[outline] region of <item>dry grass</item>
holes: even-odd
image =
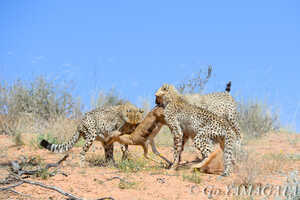
[[[45,135],[50,135],[54,138],[56,138],[58,142],[63,142],[68,140],[75,134],[79,121],[77,120],[73,120],[62,116],[58,118],[50,121],[47,129],[42,130],[42,132],[39,132]]]
[[[239,158],[240,160],[238,165],[237,176],[235,180],[234,179],[235,184],[239,185],[243,185],[247,186],[252,184],[253,185],[257,183],[257,179],[260,174],[262,173],[261,168],[261,164],[263,164],[259,161],[254,153],[250,153],[248,150],[243,148],[239,153]]]
[[[157,164],[152,164],[151,160],[145,159],[141,153],[141,155],[135,154],[130,154],[128,159],[124,160],[121,159],[122,156],[120,152],[115,152],[114,155],[115,161],[115,165],[111,163],[106,163],[105,160],[104,155],[103,153],[97,154],[94,153],[90,154],[86,157],[86,161],[92,166],[102,167],[104,166],[120,170],[121,172],[128,173],[134,173],[141,172],[145,171],[158,172],[163,168],[163,164],[162,162],[161,166],[156,163]],[[149,152],[149,157],[153,159],[154,155],[150,153]]]
[[[19,80],[10,85],[4,83],[0,83],[0,114],[1,118],[0,123],[0,134],[5,134],[14,136],[13,139],[16,145],[24,145],[23,136],[26,134],[38,135],[36,141],[32,141],[31,143],[34,147],[38,147],[37,141],[43,137],[50,137],[54,139],[51,141],[63,141],[72,134],[73,134],[76,127],[74,125],[75,121],[68,118],[78,119],[81,115],[81,105],[79,100],[74,98],[71,93],[72,86],[70,84],[62,83],[58,85],[55,81],[47,80],[45,77],[41,76],[30,82],[27,82]]]
[[[49,80],[42,76],[37,77],[37,78],[30,82],[19,80],[15,81],[13,84],[9,85],[1,82],[0,89],[0,114],[6,114],[12,116],[17,116],[23,113],[29,113],[34,115],[39,118],[45,119],[47,120],[55,116],[75,116],[80,113],[81,106],[76,99],[72,96],[71,92],[72,88],[72,84],[68,83],[62,83],[58,84],[54,81]]]
[[[187,181],[192,183],[199,184],[202,182],[201,173],[200,173],[196,171],[192,173],[186,173],[182,174],[182,177],[183,181]]]
[[[239,120],[241,128],[243,135],[243,139],[248,139],[257,138],[267,134],[267,133],[272,132],[279,130],[280,125],[279,120],[279,116],[278,111],[276,111],[270,106],[269,105],[258,100],[254,100],[246,102],[242,100],[238,103],[239,116]]]
[[[273,153],[271,153],[263,155],[262,160],[262,162],[265,164],[262,166],[262,170],[266,173],[275,173],[282,172],[282,168],[283,170],[285,166],[288,165],[289,161],[290,161],[286,155],[282,153],[277,154]]]

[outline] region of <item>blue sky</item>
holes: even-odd
[[[211,92],[224,89],[224,85],[228,80],[232,80],[232,94],[237,98],[253,99],[257,98],[279,109],[283,125],[291,125],[300,132],[300,94],[298,87],[300,83],[300,1],[294,1],[198,1],[129,1],[29,1],[8,0],[0,3],[0,81],[12,82],[17,79],[30,80],[39,75],[44,75],[51,79],[73,81],[75,85],[74,94],[82,99],[88,110],[92,94],[99,89],[105,90],[114,87],[126,98],[135,103],[139,103],[141,97],[149,98],[153,103],[155,90],[164,82],[176,84],[209,64],[213,65],[214,74],[205,92]]]

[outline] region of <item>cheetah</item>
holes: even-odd
[[[114,163],[113,152],[113,144],[107,145],[107,139],[111,133],[112,135],[114,131],[121,131],[125,128],[132,127],[132,131],[134,130],[135,126],[141,122],[143,118],[143,110],[138,108],[131,104],[128,102],[121,105],[106,107],[97,108],[91,111],[86,113],[81,121],[77,127],[77,131],[69,141],[62,144],[52,144],[45,140],[40,141],[41,146],[51,151],[56,153],[60,153],[65,152],[71,149],[78,140],[82,137],[85,139],[85,143],[80,154],[80,165],[84,167],[85,155],[89,149],[94,141],[97,140],[101,142],[104,148],[105,154],[105,158],[106,162],[110,162]],[[127,153],[128,147],[121,147],[123,152],[123,156]]]
[[[155,95],[160,104],[164,109],[164,114],[166,123],[174,136],[174,157],[171,169],[176,169],[179,165],[184,144],[189,137],[193,138],[194,144],[201,154],[203,159],[200,163],[197,164],[191,167],[196,168],[201,167],[202,163],[206,163],[214,149],[215,144],[219,143],[224,153],[224,170],[221,176],[228,176],[231,174],[233,166],[233,143],[236,137],[236,130],[226,118],[220,117],[216,114],[206,109],[189,103],[184,96],[180,95],[173,85],[164,84],[161,88],[159,88]]]
[[[218,115],[218,116],[226,118],[231,125],[235,130],[236,134],[236,143],[238,148],[242,147],[241,146],[241,139],[242,141],[241,131],[238,118],[237,104],[233,97],[230,95],[231,85],[231,81],[229,81],[226,86],[226,88],[224,92],[216,92],[204,95],[196,94],[189,94],[185,95],[186,98],[189,103],[202,107]]]
[[[237,104],[233,97],[230,95],[231,87],[231,81],[229,81],[226,85],[225,91],[221,92],[216,92],[208,94],[203,95],[201,94],[185,94],[186,100],[191,104],[193,104],[208,110],[216,114],[220,117],[225,117],[235,130],[236,134],[236,144],[238,148],[241,148],[241,140],[242,140],[239,122],[238,117]],[[160,106],[160,96],[156,96],[156,104]]]

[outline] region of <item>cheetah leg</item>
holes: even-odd
[[[185,145],[189,138],[189,136],[187,135],[183,135],[182,146],[182,151],[184,151],[184,149]],[[181,159],[180,158],[180,160],[181,160]]]
[[[173,163],[170,168],[171,170],[175,170],[178,166],[179,164],[182,151],[183,137],[183,133],[179,123],[178,120],[177,120],[172,117],[165,116],[165,119],[166,123],[171,131],[172,135],[173,133],[174,141],[174,150],[173,159]]]
[[[224,144],[225,141],[223,140],[218,142],[220,143],[220,146],[224,153],[225,146],[225,142]],[[233,155],[233,149],[232,152],[232,158],[231,156],[232,161],[231,161],[234,166],[236,164],[235,157]],[[232,139],[232,150],[233,148],[233,137]]]
[[[129,155],[128,145],[127,144],[123,145],[125,144],[121,144],[122,158],[122,160],[124,160],[128,159]]]
[[[233,169],[233,162],[234,164],[233,155],[233,140],[234,135],[231,133],[227,133],[225,136],[225,141],[220,143],[222,145],[220,145],[224,152],[224,171],[221,176],[229,176],[231,173]]]
[[[93,142],[96,138],[96,136],[95,135],[91,135],[93,136],[87,137],[85,139],[86,141],[81,152],[80,153],[80,167],[84,167],[85,165],[85,155],[87,151],[88,151],[91,146]]]
[[[175,127],[171,129],[174,136],[174,155],[173,164],[170,169],[175,170],[178,166],[180,162],[182,150],[183,150],[183,134],[180,127]]]
[[[238,119],[238,115],[237,112],[236,112],[232,113],[233,114],[227,116],[228,122],[232,125],[230,126],[234,127],[236,134],[235,133],[236,137],[236,145],[239,151],[240,149],[241,151],[241,145],[242,139],[240,126],[237,120]]]

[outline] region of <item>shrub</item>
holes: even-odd
[[[126,102],[127,101],[123,99],[115,88],[112,88],[107,92],[100,91],[96,96],[97,97],[92,97],[91,102],[92,108],[103,107],[118,105],[122,104]]]
[[[76,114],[81,110],[75,107],[77,102],[70,92],[71,86],[62,87],[55,85],[54,81],[50,81],[46,80],[43,76],[39,76],[33,81],[28,83],[19,79],[10,86],[6,85],[1,87],[0,102],[0,110],[1,114],[10,114],[17,115],[21,113],[32,113],[39,117],[45,119],[49,119],[54,116],[62,116],[60,115],[71,116]]]
[[[249,102],[240,101],[238,104],[239,116],[239,120],[242,132],[246,138],[255,138],[263,135],[271,131],[278,130],[279,126],[279,117],[278,113],[274,112],[272,108],[266,104],[263,104],[257,100],[255,101],[247,101]]]
[[[177,86],[178,91],[182,94],[187,93],[196,93],[196,92],[200,94],[202,93],[207,83],[211,77],[212,73],[212,66],[210,65],[208,65],[206,70],[200,69],[200,70],[196,75],[195,77],[187,79],[183,81],[179,84]],[[203,76],[203,75],[205,75],[204,79]]]
[[[0,132],[12,135],[15,135],[20,124],[20,120],[28,118],[33,119],[35,123],[41,125],[52,119],[56,118],[60,116],[78,118],[81,114],[81,108],[80,100],[73,97],[71,93],[71,88],[69,84],[67,84],[63,87],[58,85],[53,81],[46,80],[43,76],[40,76],[31,82],[28,82],[20,80],[15,81],[12,85],[9,85],[4,83],[0,84],[0,115],[4,119],[0,121]]]

